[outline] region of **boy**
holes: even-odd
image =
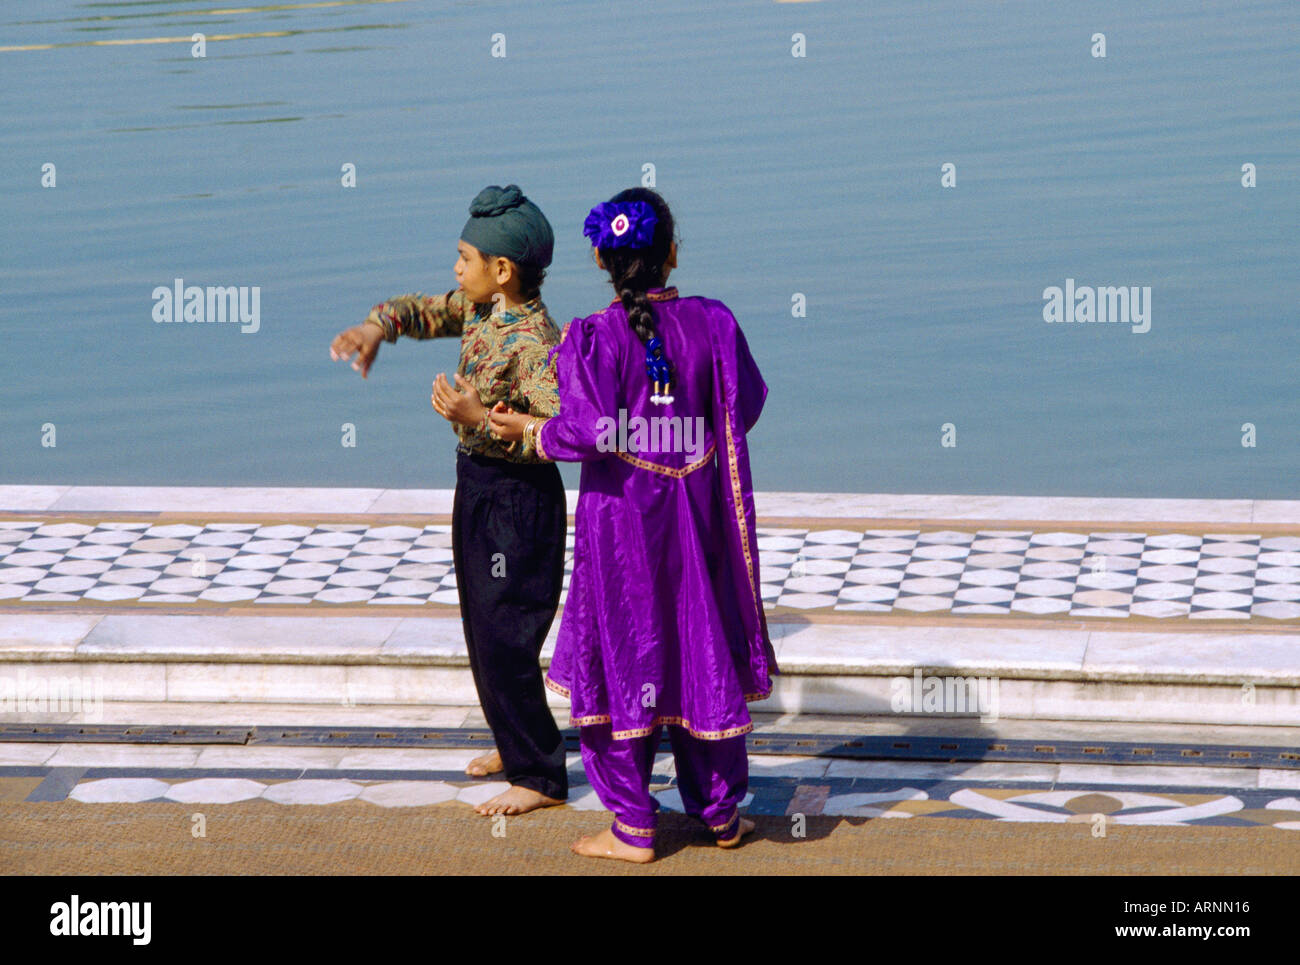
[[[532,444],[504,443],[489,432],[488,411],[498,402],[542,416],[558,412],[554,381],[546,372],[548,350],[559,342],[560,332],[540,299],[540,286],[552,256],[554,237],[549,221],[516,185],[487,187],[475,197],[459,243],[455,271],[459,288],[440,296],[402,295],[375,306],[362,324],[338,334],[331,346],[331,357],[345,360],[357,353],[353,366],[366,378],[381,341],[395,342],[399,335],[420,339],[460,335],[461,347],[455,389],[440,372],[434,383],[432,407],[453,424],[459,440],[452,531],[453,554],[462,620],[473,676],[484,715],[496,741],[496,750],[472,761],[466,772],[480,777],[503,769],[511,788],[477,807],[479,814],[515,814],[563,803],[568,791],[563,740],[547,705],[538,658],[560,600],[567,524],[564,487],[555,464],[539,459]]]

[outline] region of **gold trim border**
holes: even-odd
[[[710,830],[716,835],[720,835],[736,824],[740,816],[739,810],[735,810],[732,817],[726,824],[715,826],[709,826]]]
[[[625,833],[635,837],[646,838],[653,838],[656,830],[652,829],[637,828],[626,824],[615,818],[614,823],[617,828]]]
[[[632,729],[611,731],[613,739],[620,740],[639,738],[651,735],[656,728],[665,725],[674,725],[683,727],[695,738],[703,740],[723,740],[749,733],[755,728],[753,722],[738,727],[715,731],[698,730],[686,717],[662,715],[654,718],[649,726]],[[576,727],[612,723],[612,715],[604,714],[575,717],[570,713],[569,726]],[[545,687],[571,700],[571,691],[551,678],[548,673],[543,679]],[[770,686],[766,693],[747,694],[743,697],[747,703],[767,699],[771,694]]]
[[[746,572],[751,588],[751,594],[759,624],[762,625],[762,609],[761,596],[754,581],[753,568],[753,558],[749,542],[742,493],[730,416],[729,413],[725,421],[729,474],[732,486],[732,498],[737,520],[744,558],[746,563]]]
[[[701,458],[683,467],[674,469],[662,466],[639,458],[621,450],[615,451],[615,456],[636,467],[646,469],[667,476],[680,479],[704,466],[712,459],[716,449],[716,443],[713,443]]]

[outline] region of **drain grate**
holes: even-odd
[[[253,731],[252,727],[219,727],[164,725],[18,724],[0,724],[0,741],[120,743],[227,744],[243,744],[248,742]]]

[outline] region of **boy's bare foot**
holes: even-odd
[[[500,772],[505,768],[497,749],[493,750],[470,761],[465,770],[465,774],[476,777],[483,777]]]
[[[755,823],[747,818],[741,817],[739,821],[740,826],[739,831],[734,837],[726,840],[716,840],[718,847],[731,848],[738,846],[745,835],[753,831],[755,827]]]
[[[474,808],[481,815],[507,814],[512,815],[522,814],[539,808],[562,805],[565,801],[548,797],[534,790],[525,787],[513,785],[507,790]]]
[[[582,837],[571,845],[571,849],[574,853],[584,856],[610,858],[637,863],[646,863],[654,859],[654,848],[641,848],[630,845],[614,836],[611,830],[607,828],[598,834]]]

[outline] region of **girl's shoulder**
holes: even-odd
[[[655,310],[677,316],[686,315],[693,316],[693,323],[698,325],[700,319],[725,330],[738,326],[735,316],[722,301],[692,294],[654,303]],[[612,337],[621,340],[630,333],[625,313],[620,302],[616,301],[600,310],[584,317],[576,317],[564,327],[566,335],[574,325],[587,337]]]
[[[560,337],[560,345],[570,342],[580,342],[585,344],[593,342],[606,342],[612,339],[616,339],[627,326],[620,304],[617,302],[599,311],[586,316],[575,317],[563,326]]]
[[[688,296],[681,296],[674,301],[711,311],[719,311],[730,315],[731,313],[727,306],[720,300],[698,295],[692,295]]]
[[[576,320],[593,325],[609,324],[615,321],[624,321],[624,312],[620,301],[614,301],[603,308],[583,318]]]
[[[600,310],[586,316],[576,317],[563,328],[566,333],[571,329],[576,329],[588,335],[604,330],[611,329],[615,324],[626,326],[626,321],[620,304],[616,302]]]
[[[724,330],[729,330],[739,326],[734,315],[724,302],[720,300],[697,295],[678,297],[668,304],[679,304],[681,310],[705,319],[712,327]]]

